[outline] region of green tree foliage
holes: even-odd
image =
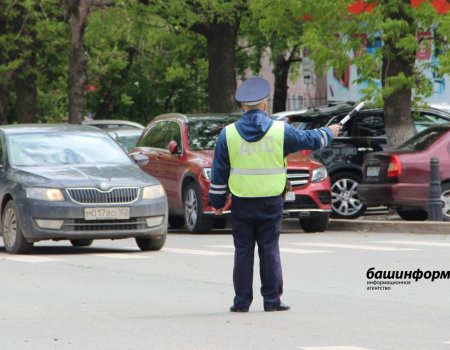
[[[371,12],[359,14],[349,14],[348,5],[353,1],[305,0],[303,13],[313,17],[306,27],[303,39],[306,45],[311,49],[313,60],[322,73],[332,67],[339,73],[344,71],[349,64],[354,64],[357,68],[359,76],[356,82],[368,84],[362,91],[365,100],[373,101],[384,104],[388,142],[391,147],[397,145],[413,134],[411,111],[412,102],[416,104],[424,97],[431,94],[431,84],[424,74],[425,65],[416,64],[415,58],[418,46],[417,34],[435,29],[445,32],[444,37],[448,37],[447,28],[441,24],[446,17],[437,14],[430,1],[425,1],[421,6],[413,8],[408,0],[388,0],[378,2]],[[384,43],[381,48],[374,53],[369,53],[363,50],[363,40],[365,34],[369,43],[379,39]],[[375,82],[381,79],[381,86]],[[441,64],[445,65],[445,61],[441,59]]]
[[[43,0],[39,1],[25,0],[23,1],[0,1],[0,8],[0,70],[0,122],[4,124],[13,122],[46,121],[61,118],[66,108],[65,91],[66,81],[61,67],[64,67],[65,57],[61,53],[68,44],[66,37],[66,30],[61,20],[63,15],[59,0]]]
[[[205,92],[206,88],[207,66],[205,42],[190,32],[172,25],[153,13],[151,8],[133,1],[126,6],[119,6],[92,13],[86,33],[86,42],[89,58],[89,85],[97,89],[88,93],[88,110],[97,118],[123,118],[137,121],[145,124],[156,115],[167,111],[194,112],[205,110],[207,98]]]
[[[295,1],[287,1],[259,0],[250,2],[251,15],[243,18],[241,29],[241,46],[247,48],[242,52],[247,54],[248,61],[244,61],[241,54],[239,55],[240,71],[242,76],[248,66],[253,67],[253,71],[258,72],[262,60],[266,54],[273,67],[272,72],[274,76],[273,107],[273,112],[281,111],[286,109],[287,92],[289,76],[293,82],[299,79],[298,72],[299,65],[294,63],[301,62],[301,37],[303,24],[303,20],[297,16],[301,8],[301,2]]]
[[[151,8],[159,15],[164,18],[175,28],[184,28],[198,34],[206,39],[208,67],[208,93],[209,111],[214,112],[229,112],[235,108],[234,97],[236,86],[235,53],[238,31],[242,17],[248,16],[248,0],[200,0],[182,1],[148,0]]]

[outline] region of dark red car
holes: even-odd
[[[227,222],[225,217],[215,217],[208,200],[211,167],[216,140],[222,128],[238,119],[240,115],[236,114],[224,115],[198,115],[166,114],[157,117],[147,126],[132,153],[138,153],[147,156],[150,161],[141,168],[161,181],[167,193],[169,208],[169,224],[171,228],[181,228],[185,226],[188,231],[194,233],[207,232],[213,228],[224,228]],[[325,231],[328,226],[331,203],[330,184],[326,169],[319,163],[310,159],[306,152],[298,152],[288,157],[288,166],[287,175],[292,185],[292,191],[287,193],[285,204],[285,215],[295,215],[299,217],[301,226],[305,232]],[[226,205],[225,214],[229,214],[231,203],[230,198]]]
[[[400,217],[406,220],[427,220],[427,208],[429,195],[430,173],[430,159],[434,157],[439,158],[439,163],[441,186],[441,196],[444,220],[450,221],[450,124],[428,128],[414,136],[393,151],[375,152],[366,154],[363,166],[363,181],[358,187],[358,195],[361,201],[368,205],[382,205],[395,207]]]

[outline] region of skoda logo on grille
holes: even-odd
[[[102,190],[106,190],[111,186],[107,183],[100,183],[100,187]]]

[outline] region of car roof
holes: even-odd
[[[96,119],[92,120],[86,120],[82,121],[82,124],[87,125],[106,125],[110,124],[115,125],[120,125],[132,127],[142,129],[146,128],[145,127],[139,123],[127,120],[111,119]]]
[[[143,130],[142,129],[132,128],[128,128],[122,127],[124,128],[115,128],[103,129],[105,132],[110,133],[116,134],[118,136],[128,136],[141,135]]]
[[[152,121],[157,121],[175,119],[182,120],[186,122],[205,119],[217,119],[217,120],[225,118],[239,118],[243,113],[214,113],[192,114],[170,113],[160,115],[154,118]]]
[[[356,104],[352,104],[351,102],[342,103],[322,106],[312,109],[309,109],[303,113],[299,113],[294,111],[290,114],[286,113],[285,117],[298,117],[311,118],[330,117],[350,112],[352,110],[356,107]],[[419,108],[415,110],[418,112],[431,112],[435,114],[440,115],[450,120],[450,113],[446,110],[430,107],[425,108]],[[369,104],[364,105],[361,111],[368,112],[379,112],[383,110],[383,108],[378,106],[373,105],[369,103]]]
[[[43,132],[62,132],[67,131],[74,132],[78,131],[83,132],[89,131],[92,132],[103,133],[103,131],[99,129],[94,127],[75,124],[11,124],[7,125],[1,125],[0,128],[5,134],[17,134]]]
[[[304,108],[306,109],[297,110],[283,111],[274,113],[269,116],[273,119],[280,119],[296,114],[302,114],[312,109],[308,108]]]

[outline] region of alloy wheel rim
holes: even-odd
[[[450,221],[450,190],[446,190],[448,191],[444,191],[441,195],[442,207],[442,213],[444,220],[449,221]]]
[[[14,246],[17,236],[17,221],[15,213],[13,209],[9,208],[5,213],[3,224],[3,237],[5,245],[6,246],[10,247]]]
[[[186,195],[185,204],[185,209],[186,225],[190,228],[194,227],[197,221],[197,217],[198,203],[196,194],[194,190],[193,189],[189,189]]]
[[[357,190],[358,182],[353,180],[344,178],[337,181],[332,185],[332,207],[335,212],[342,216],[350,216],[356,213],[361,209],[363,205],[357,197]]]

